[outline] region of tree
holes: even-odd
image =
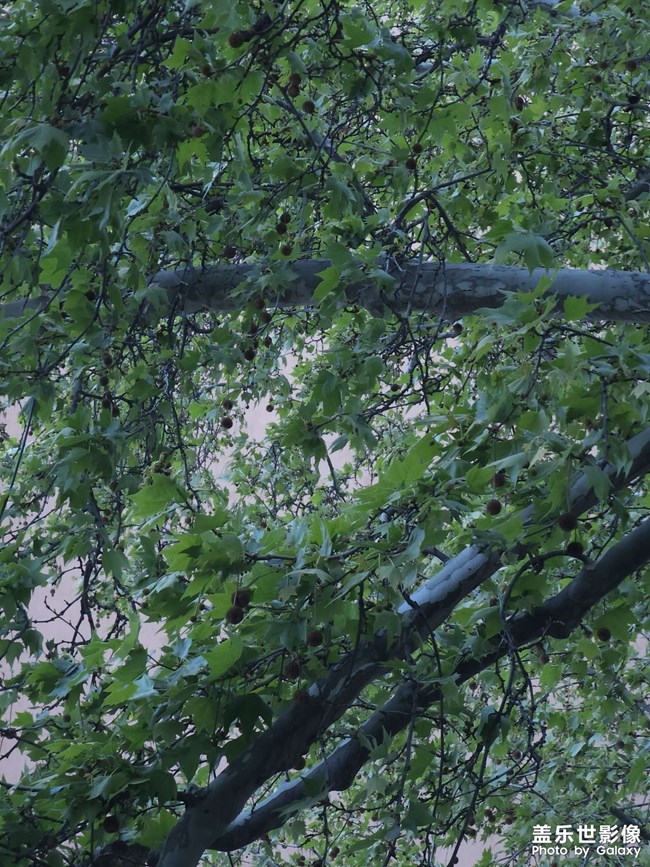
[[[4,780],[0,812],[0,855],[11,864],[186,867],[200,863],[346,863],[452,864],[468,839],[483,839],[482,865],[537,863],[530,847],[535,825],[618,826],[647,842],[643,725],[650,714],[644,658],[648,606],[643,581],[650,556],[648,274],[647,4],[580,4],[403,0],[221,3],[114,0],[18,0],[3,8],[0,197],[3,266],[0,377],[7,423],[3,438],[0,757],[26,759],[22,778]],[[262,437],[248,431],[252,412],[269,419]]]

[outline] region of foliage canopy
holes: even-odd
[[[646,324],[587,321],[588,298],[567,298],[558,317],[546,291],[555,267],[648,271],[647,2],[585,3],[424,0],[240,2],[97,0],[18,0],[0,9],[0,199],[3,317],[0,323],[0,388],[7,425],[3,434],[0,575],[0,760],[23,755],[29,766],[0,799],[0,861],[20,865],[255,863],[289,862],[438,864],[451,863],[468,839],[487,837],[480,864],[527,864],[534,824],[642,824],[647,674],[643,653],[649,611],[641,580],[647,553],[649,363]],[[454,323],[416,308],[390,309],[399,269],[463,262],[549,268],[538,292],[511,293],[503,306]],[[154,280],[158,272],[248,264],[248,276],[224,303],[191,310]],[[281,304],[299,260],[327,259],[310,306]],[[369,312],[359,294],[360,280],[374,280],[386,303]],[[245,813],[289,778],[270,807]]]

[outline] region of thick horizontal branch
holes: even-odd
[[[343,714],[363,688],[383,672],[383,663],[390,658],[399,658],[412,647],[417,635],[423,636],[443,623],[457,604],[499,568],[499,554],[472,545],[450,560],[400,608],[405,625],[398,640],[388,647],[383,632],[364,643],[357,651],[349,653],[324,679],[310,688],[308,699],[287,710],[211,783],[186,811],[166,840],[158,863],[159,867],[195,867],[205,849],[231,825],[260,786],[274,775],[292,767],[326,729]],[[600,467],[610,478],[613,490],[619,489],[650,471],[650,428],[628,441],[629,464],[625,472],[603,462]],[[571,487],[568,500],[572,510],[577,516],[597,503],[597,497],[586,475],[580,475]],[[522,513],[525,521],[533,519],[532,505]]]
[[[403,314],[411,312],[427,313],[451,320],[476,313],[483,308],[499,308],[511,292],[533,292],[542,277],[552,277],[553,273],[538,268],[531,273],[526,268],[472,263],[447,264],[411,262],[401,266],[386,264],[371,274],[362,266],[341,277],[339,284],[344,291],[341,297],[378,315]],[[201,311],[225,312],[242,309],[253,294],[263,295],[269,308],[314,306],[314,296],[321,282],[320,274],[332,265],[325,259],[305,259],[282,265],[273,274],[264,271],[257,264],[223,264],[203,269],[188,268],[176,271],[160,271],[151,281],[166,289],[173,310],[192,314]],[[595,321],[612,320],[650,322],[650,273],[607,270],[580,270],[560,269],[544,296],[557,298],[555,314],[563,315],[563,300],[574,295],[599,306],[586,314],[586,318]],[[17,317],[26,312],[36,313],[47,308],[50,300],[46,293],[38,297],[6,303],[0,307],[3,318]]]
[[[526,268],[482,264],[446,264],[412,262],[402,267],[386,264],[382,271],[369,276],[360,265],[358,273],[340,278],[347,299],[376,313],[419,311],[453,320],[483,309],[500,307],[510,292],[535,290],[541,278],[553,275],[539,268],[530,273]],[[650,323],[650,273],[607,270],[575,270],[563,269],[558,271],[552,284],[545,294],[557,297],[556,313],[562,315],[564,298],[578,296],[600,306],[586,317],[595,320],[624,320]],[[156,275],[155,282],[169,291],[171,301],[187,312],[209,309],[217,311],[238,309],[250,295],[244,284],[264,285],[266,281],[254,264],[225,264],[206,269],[162,272]],[[281,291],[268,288],[262,291],[270,307],[299,307],[314,304],[314,294],[321,282],[320,274],[332,264],[327,260],[296,260],[282,272]]]
[[[329,792],[346,790],[353,782],[370,756],[369,744],[381,742],[396,735],[410,723],[414,712],[420,712],[441,699],[440,687],[410,682],[399,687],[392,698],[363,724],[355,735],[342,741],[328,757],[297,779],[284,784],[253,809],[241,814],[226,831],[212,842],[210,848],[222,851],[232,851],[243,847],[269,831],[282,826],[289,818],[305,809],[313,800],[314,787],[319,784],[324,798]],[[512,647],[525,645],[546,636],[566,637],[574,630],[590,609],[621,583],[625,578],[641,569],[650,559],[650,519],[646,519],[640,526],[611,548],[597,562],[588,565],[561,591],[532,612],[515,616],[506,630],[491,640],[493,650],[477,659],[463,662],[453,673],[459,685],[509,653]]]

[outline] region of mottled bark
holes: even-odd
[[[496,308],[502,305],[509,293],[535,290],[541,278],[554,275],[539,268],[531,273],[524,268],[483,264],[448,264],[442,269],[438,264],[413,262],[402,267],[386,265],[369,274],[361,268],[341,277],[341,298],[357,304],[377,314],[422,312],[452,320],[474,313],[483,308]],[[254,264],[230,264],[199,270],[160,272],[154,280],[168,290],[172,302],[189,313],[204,309],[219,311],[238,309],[253,292],[264,297],[269,307],[300,307],[314,304],[314,295],[321,281],[319,274],[331,265],[328,260],[300,260],[284,267],[264,289],[268,280]],[[587,319],[650,322],[650,273],[606,270],[577,270],[561,269],[544,295],[557,297],[555,312],[562,316],[564,298],[577,296],[599,306],[585,315]]]
[[[341,302],[354,303],[378,315],[422,313],[454,320],[487,308],[499,308],[512,292],[532,292],[543,277],[553,278],[553,273],[538,268],[531,273],[525,268],[472,263],[449,264],[441,268],[437,263],[412,262],[400,267],[386,262],[383,267],[350,269],[339,280]],[[262,296],[269,308],[303,307],[316,305],[315,295],[321,282],[320,274],[332,265],[327,259],[305,259],[282,265],[271,275],[255,264],[223,264],[207,268],[160,272],[151,280],[166,290],[173,310],[180,314],[211,310],[217,313],[241,309],[251,297]],[[650,273],[607,270],[580,270],[560,269],[544,293],[544,297],[556,297],[554,313],[562,317],[564,299],[571,296],[584,298],[599,307],[586,313],[585,318],[594,321],[612,320],[650,322]],[[38,297],[6,303],[0,307],[3,318],[16,317],[29,310],[35,315],[52,303],[49,295],[43,294]],[[168,315],[168,310],[163,306],[158,315]]]

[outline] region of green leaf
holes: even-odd
[[[553,267],[554,258],[552,249],[543,237],[534,233],[520,233],[516,232],[508,235],[498,246],[495,255],[495,262],[504,262],[507,253],[516,252],[522,254],[526,265],[531,273],[535,268],[542,267],[548,269]]]
[[[210,680],[215,680],[221,677],[229,671],[241,657],[244,647],[243,643],[238,636],[233,636],[222,641],[211,650],[205,652],[204,654],[208,667]]]
[[[574,297],[570,296],[565,298],[563,303],[565,319],[569,321],[580,321],[584,319],[586,314],[598,308],[600,304],[590,304],[586,297]]]
[[[154,473],[151,478],[151,482],[143,487],[135,494],[130,497],[134,507],[134,516],[148,517],[161,512],[169,508],[175,503],[184,501],[185,497],[181,490],[173,480],[165,475]]]
[[[7,151],[12,150],[16,151],[25,146],[32,147],[39,152],[49,170],[53,171],[61,167],[67,154],[69,145],[69,137],[65,131],[47,123],[40,123],[35,126],[27,128],[6,143],[0,152],[0,157],[4,156]]]
[[[605,502],[611,489],[611,482],[609,476],[598,467],[592,465],[588,465],[583,468],[585,476],[592,487],[596,496],[600,502]]]
[[[403,828],[414,830],[419,827],[427,826],[432,824],[433,820],[431,809],[427,804],[416,801],[410,803],[407,811],[402,821]]]
[[[115,576],[118,580],[122,578],[125,570],[128,566],[128,561],[123,552],[113,548],[104,549],[102,560],[103,567],[111,574]]]

